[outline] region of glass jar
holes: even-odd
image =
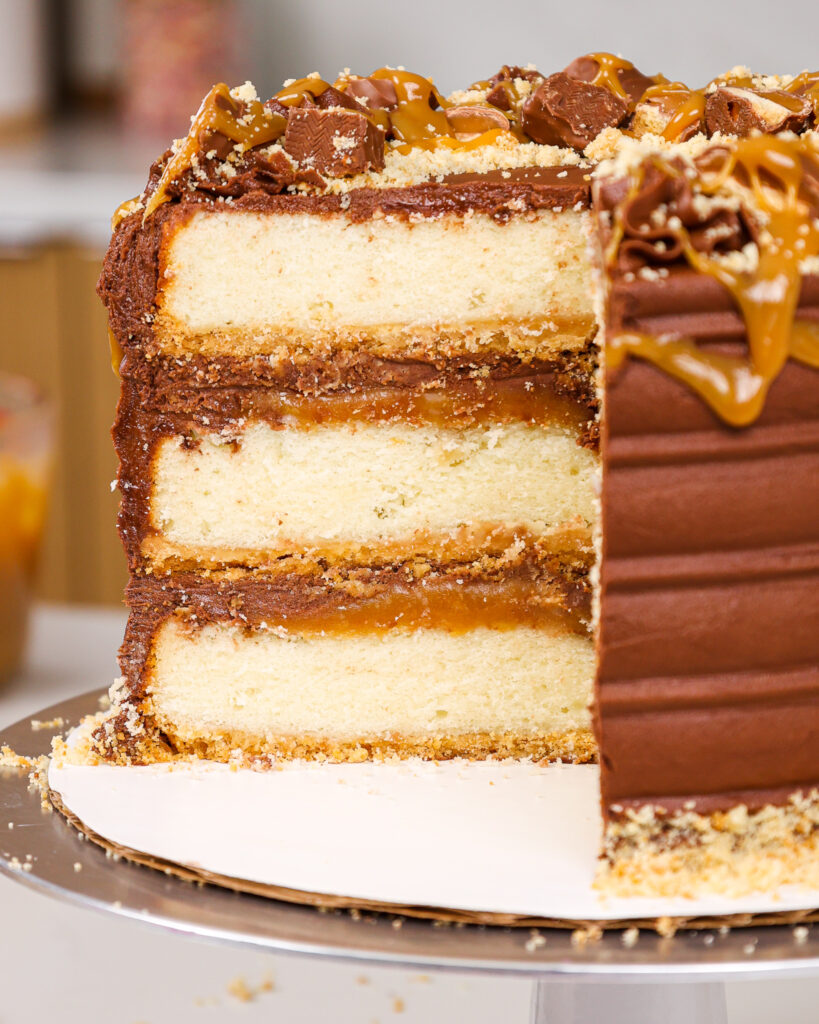
[[[44,526],[52,459],[53,423],[50,405],[34,384],[23,378],[0,373],[0,684],[8,679],[19,669],[26,639],[36,563]]]

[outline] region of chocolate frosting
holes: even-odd
[[[682,160],[673,157],[662,167],[647,162],[639,189],[631,197],[627,196],[628,180],[623,178],[602,179],[594,189],[597,212],[610,215],[616,209],[623,236],[618,245],[613,269],[615,278],[648,267],[667,268],[675,264],[686,265],[679,233],[669,226],[676,219],[683,225],[694,249],[709,254],[741,250],[745,244],[756,239],[757,233],[744,208],[725,202],[712,202],[705,208],[697,202],[695,192]],[[603,231],[603,247],[610,243],[610,231]],[[656,217],[657,211],[662,211],[662,218]]]
[[[819,475],[819,372],[791,360],[776,380],[758,422],[740,431],[728,427],[683,385],[645,361],[632,359],[607,380],[603,443],[601,606],[596,724],[602,755],[602,806],[638,807],[646,801],[673,811],[692,799],[701,812],[731,806],[739,797],[753,807],[819,785]],[[676,325],[729,353],[743,346],[742,324],[723,288],[689,272],[667,282],[620,283],[611,329],[636,312],[642,329],[656,334]],[[804,290],[816,301],[816,282],[810,281]]]

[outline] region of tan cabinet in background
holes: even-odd
[[[0,251],[0,369],[35,379],[54,402],[56,414],[56,461],[51,503],[39,571],[38,595],[47,600],[119,604],[126,578],[125,560],[115,528],[118,492],[111,493],[110,484],[117,470],[110,436],[119,386],[110,364],[104,311],[94,290],[101,263],[101,254],[68,244]]]

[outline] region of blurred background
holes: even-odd
[[[814,3],[736,3],[690,0],[683,6],[643,2],[515,0],[503,6],[484,0],[469,3],[422,0],[397,5],[384,0],[297,0],[0,0],[0,369],[34,379],[52,403],[56,449],[37,587],[39,596],[53,601],[119,603],[126,572],[114,526],[117,496],[108,489],[116,468],[109,437],[118,384],[109,364],[103,312],[94,292],[112,210],[143,187],[149,165],[174,136],[183,135],[202,95],[216,79],[235,84],[250,78],[267,97],[286,79],[318,70],[330,78],[345,65],[363,74],[385,63],[401,64],[434,76],[445,92],[491,74],[504,62],[534,63],[547,73],[561,68],[579,54],[600,48],[623,53],[645,71],[700,84],[738,62],[766,71],[794,71],[817,64],[814,33],[819,21]]]

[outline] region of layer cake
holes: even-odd
[[[813,832],[790,807],[811,806],[817,779],[817,438],[816,338],[800,327],[788,361],[794,305],[801,291],[799,325],[811,321],[816,77],[762,78],[738,68],[699,91],[642,73],[621,58],[592,53],[552,76],[516,66],[445,98],[428,79],[399,70],[292,81],[264,105],[251,87],[213,87],[188,133],[154,164],[145,192],[119,209],[101,283],[122,390],[113,437],[120,457],[121,531],[130,566],[129,619],[114,706],[95,731],[96,755],[123,764],[190,756],[264,764],[278,757],[510,756],[587,762],[602,753],[606,883],[633,891],[725,883],[725,867],[747,838],[748,878],[762,878],[761,864],[813,863]],[[805,244],[780,277],[761,268],[781,241],[772,190],[792,205]],[[760,847],[755,820],[763,806],[782,828]],[[783,159],[808,170],[772,183]],[[738,830],[711,836],[745,807]]]

